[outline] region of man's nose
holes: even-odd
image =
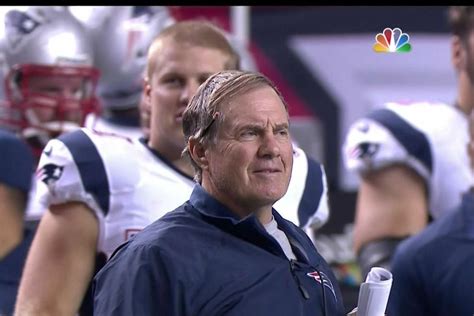
[[[280,144],[277,139],[277,137],[274,133],[270,131],[266,131],[262,136],[261,138],[261,142],[258,153],[260,157],[272,158],[280,156]]]
[[[180,98],[181,103],[187,105],[194,95],[199,87],[199,83],[197,81],[193,80],[191,81],[189,81],[185,86],[182,91]]]
[[[74,99],[76,96],[73,90],[72,89],[64,88],[60,91],[60,96],[61,98],[70,99]]]

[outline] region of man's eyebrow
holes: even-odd
[[[243,124],[238,124],[236,125],[237,129],[259,129],[264,128],[264,126],[263,124],[255,123],[241,123]]]
[[[245,122],[247,123],[237,124],[235,126],[237,130],[248,129],[263,129],[265,128],[265,124],[259,123],[251,123]],[[276,124],[274,125],[274,129],[287,129],[289,128],[289,124],[287,122],[283,122],[283,123]]]
[[[280,123],[275,125],[275,129],[288,129],[289,127],[289,123],[285,122],[284,123]]]

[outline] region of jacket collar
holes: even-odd
[[[286,257],[280,246],[273,237],[269,235],[254,213],[242,218],[241,218],[227,207],[207,193],[201,185],[196,184],[190,197],[189,202],[201,217],[207,222],[237,237],[248,241],[270,251],[276,255]],[[272,213],[279,227],[288,237],[295,253],[300,261],[308,262],[316,257],[309,255],[303,246],[309,239],[302,238],[301,234],[297,232],[297,228],[286,220],[273,208]]]
[[[231,223],[233,225],[237,225],[244,222],[254,220],[251,218],[256,218],[255,214],[251,214],[243,218],[239,218],[239,216],[233,212],[227,207],[219,201],[213,197],[200,185],[196,184],[193,190],[190,198],[190,202],[201,214],[205,216],[214,218]]]

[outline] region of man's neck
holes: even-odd
[[[271,206],[270,209],[261,210],[260,212],[257,212],[257,217],[262,225],[268,224],[272,220],[273,216]]]
[[[193,177],[194,175],[194,170],[190,162],[189,162],[187,158],[181,156],[182,148],[172,148],[172,145],[162,146],[157,145],[152,143],[151,139],[149,139],[147,145],[155,151],[170,163],[176,168],[188,176]]]
[[[194,170],[192,166],[189,162],[188,159],[182,157],[180,158],[170,162],[179,170],[190,177],[193,177],[194,175]]]

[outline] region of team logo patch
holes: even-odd
[[[64,167],[50,163],[45,165],[40,169],[39,169],[37,173],[37,177],[47,185],[49,186],[56,182],[58,180],[59,180],[62,175]]]
[[[126,241],[132,238],[133,237],[143,229],[126,229],[125,232],[125,241]]]
[[[320,271],[315,271],[305,274],[309,277],[312,278],[318,282],[319,283],[323,282],[322,283],[324,286],[330,289],[336,301],[337,301],[337,299],[333,285],[331,281],[327,275]]]

